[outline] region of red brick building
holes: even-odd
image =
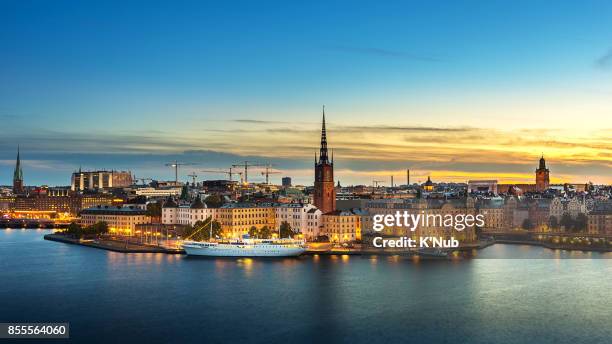
[[[332,152],[331,162],[328,156],[328,152],[326,135],[325,118],[324,107],[323,110],[323,115],[320,152],[318,160],[315,153],[315,171],[314,194],[314,205],[321,210],[323,214],[334,211],[336,208],[336,194],[334,186],[333,165],[333,154]]]

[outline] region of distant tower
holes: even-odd
[[[292,185],[292,181],[291,177],[283,177],[282,180],[282,186],[285,187],[291,187]]]
[[[16,194],[20,194],[24,192],[23,183],[23,172],[21,167],[20,158],[20,151],[18,146],[18,149],[13,179],[13,192]]]
[[[549,169],[546,168],[546,164],[543,155],[542,156],[539,162],[539,167],[535,170],[536,178],[536,191],[540,191],[538,192],[544,191],[549,188]]]
[[[314,194],[314,205],[324,213],[333,212],[336,208],[336,196],[334,187],[333,166],[333,152],[331,162],[328,160],[328,153],[326,133],[324,106],[323,109],[323,114],[320,151],[318,162],[315,155],[315,171]]]
[[[407,177],[406,182],[407,186],[411,185],[410,184],[410,171],[408,168],[406,171],[406,179]]]

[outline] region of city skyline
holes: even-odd
[[[11,185],[17,145],[21,146],[25,184],[68,185],[70,173],[78,168],[131,170],[138,176],[172,180],[174,172],[163,164],[176,159],[200,164],[182,171],[182,181],[193,170],[228,167],[243,160],[270,161],[298,184],[313,184],[312,157],[318,145],[320,106],[326,103],[328,128],[337,159],[334,173],[342,184],[371,184],[373,179],[389,179],[392,174],[400,185],[406,168],[411,168],[414,181],[462,181],[493,178],[502,182],[533,183],[533,171],[541,154],[546,156],[552,183],[612,183],[612,76],[611,3],[559,4],[552,14],[546,4],[481,4],[474,6],[390,3],[385,6],[353,8],[341,3],[229,5],[186,3],[180,9],[108,2],[96,5],[58,3],[51,4],[5,4],[0,14],[4,50],[0,57],[0,121],[4,130],[0,143],[0,185]]]

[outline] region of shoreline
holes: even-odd
[[[129,243],[113,240],[89,241],[82,241],[59,234],[45,234],[43,240],[53,241],[62,243],[82,246],[122,253],[153,253],[176,254],[185,254],[184,249],[172,249],[155,246],[144,245]],[[554,250],[578,251],[589,252],[597,252],[601,253],[612,252],[612,250],[596,247],[569,247],[561,245],[556,245],[535,241],[528,241],[505,239],[495,239],[460,247],[452,251],[464,252],[474,250],[480,250],[496,244],[525,245],[542,247]],[[379,255],[383,256],[404,255],[419,255],[415,252],[411,251],[384,251],[356,249],[332,249],[328,250],[308,250],[303,255]]]

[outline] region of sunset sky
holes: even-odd
[[[137,176],[171,180],[174,172],[163,164],[174,159],[199,164],[182,170],[182,180],[190,172],[210,168],[222,168],[246,160],[274,163],[281,173],[273,176],[276,183],[284,174],[303,184],[313,184],[313,154],[318,147],[322,104],[326,106],[330,147],[334,147],[336,176],[342,184],[368,184],[395,175],[397,183],[405,183],[405,168],[411,168],[413,181],[461,181],[496,178],[501,182],[533,182],[539,156],[543,153],[551,171],[551,182],[612,182],[612,2],[490,1],[407,2],[311,1],[299,4],[288,2],[128,2],[2,1],[0,11],[0,185],[10,184],[17,145],[21,146],[26,184],[67,185],[73,169],[131,169]],[[223,176],[200,173],[201,178],[217,179]],[[254,172],[253,180],[264,180]]]

